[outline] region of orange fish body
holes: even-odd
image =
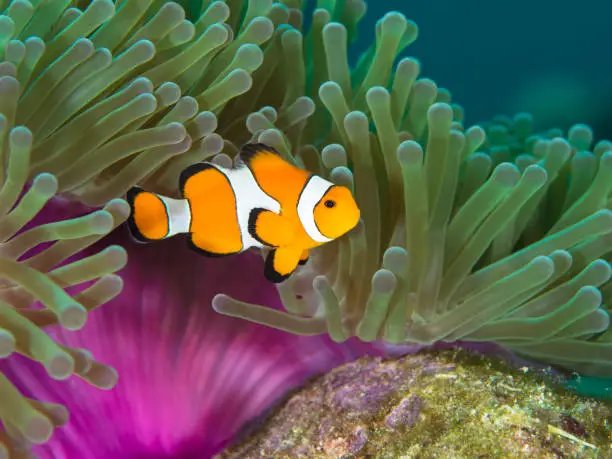
[[[127,224],[134,238],[143,242],[163,239],[187,232],[190,247],[207,256],[226,256],[242,252],[251,248],[270,247],[265,266],[265,275],[271,282],[281,282],[291,275],[298,265],[307,262],[309,250],[341,236],[357,225],[360,213],[350,191],[288,163],[272,148],[262,144],[248,144],[241,149],[236,167],[229,169],[207,162],[197,163],[184,170],[180,178],[180,188],[183,199],[174,199],[148,192],[136,187],[128,192],[127,198],[132,210]]]

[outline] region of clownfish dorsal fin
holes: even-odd
[[[241,162],[248,166],[254,161],[257,157],[267,155],[272,155],[279,159],[279,160],[284,161],[281,154],[277,150],[270,146],[260,143],[250,143],[244,145],[241,149],[239,153],[239,158]]]
[[[190,165],[182,171],[179,177],[179,187],[180,193],[182,197],[186,198],[185,193],[185,188],[189,180],[194,176],[204,171],[215,170],[215,167],[211,164],[207,162],[199,162]]]

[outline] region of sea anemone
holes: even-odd
[[[57,215],[56,221],[40,224],[36,216],[46,205],[52,205],[58,184],[56,178],[48,173],[39,173],[27,188],[26,183],[32,145],[32,133],[24,126],[13,126],[6,110],[0,116],[0,129],[5,140],[2,155],[6,167],[0,191],[0,245],[3,277],[0,298],[0,356],[5,357],[17,353],[41,364],[46,372],[46,376],[59,381],[74,375],[101,389],[111,389],[118,379],[115,370],[96,360],[88,350],[55,342],[42,328],[56,324],[69,331],[81,329],[84,325],[89,312],[116,296],[122,289],[122,279],[113,274],[126,264],[125,249],[116,245],[77,258],[73,256],[105,236],[125,220],[130,209],[123,200],[111,200],[103,209],[72,219]],[[0,420],[5,430],[0,430],[0,457],[6,457],[31,443],[43,443],[51,437],[54,428],[67,423],[68,414],[64,406],[26,397],[0,371]],[[2,89],[15,84],[13,79],[0,79]],[[71,293],[75,286],[79,287],[79,293]]]
[[[290,389],[301,384],[314,373],[323,372],[366,353],[374,353],[363,343],[355,342],[337,347],[324,337],[300,337],[216,314],[210,307],[211,298],[221,289],[250,301],[261,301],[271,305],[279,303],[274,287],[266,284],[258,257],[250,254],[234,258],[208,259],[186,249],[182,240],[175,239],[162,246],[129,244],[125,232],[118,230],[99,244],[126,243],[130,263],[118,273],[125,283],[122,293],[94,312],[81,330],[68,332],[54,326],[50,330],[51,337],[64,345],[79,348],[85,347],[98,358],[113,365],[120,378],[112,391],[100,392],[74,377],[59,384],[47,383],[40,368],[21,359],[13,358],[1,368],[8,378],[17,382],[25,396],[51,401],[66,407],[70,413],[70,422],[56,431],[50,441],[32,449],[41,458],[123,459],[148,458],[188,459],[210,457],[224,447],[247,422],[264,412]],[[237,273],[250,273],[242,282],[235,281]]]
[[[463,129],[463,108],[451,103],[451,93],[422,77],[418,60],[398,57],[418,36],[417,26],[398,12],[390,12],[377,22],[375,42],[364,52],[354,68],[350,68],[346,51],[366,10],[363,0],[317,2],[309,29],[303,28],[305,3],[299,0],[201,1],[184,9],[177,3],[158,0],[29,1],[15,0],[1,4],[0,27],[0,111],[6,121],[3,133],[16,129],[16,147],[27,131],[29,164],[19,167],[20,184],[32,183],[23,200],[53,174],[56,191],[72,202],[105,209],[78,219],[80,232],[42,232],[28,242],[72,238],[80,243],[61,241],[32,258],[46,261],[32,267],[42,273],[93,242],[81,223],[107,219],[104,235],[124,219],[125,204],[118,199],[134,184],[171,196],[178,194],[178,175],[188,165],[208,158],[229,165],[243,142],[257,141],[273,145],[288,160],[353,189],[364,219],[349,236],[315,251],[308,264],[277,289],[285,310],[281,312],[269,295],[251,296],[216,283],[207,284],[216,311],[301,335],[329,334],[337,343],[355,337],[364,342],[433,344],[437,342],[492,341],[526,357],[590,375],[612,374],[609,323],[606,300],[611,292],[608,253],[612,214],[608,209],[612,148],[604,141],[592,147],[592,135],[584,125],[572,128],[565,139],[561,132],[533,133],[529,116],[497,119],[487,126]],[[110,261],[88,278],[80,267],[71,285],[100,277],[101,289],[90,288],[105,301],[118,293],[119,279],[106,275],[119,267],[123,251],[113,246],[90,259]],[[164,282],[163,288],[173,292],[174,272]],[[128,306],[132,299],[120,296],[115,302]],[[220,261],[205,270],[222,269]],[[167,304],[168,310],[180,309],[180,304]],[[176,250],[174,240],[163,250]],[[87,293],[74,293],[86,303]],[[204,325],[198,334],[212,333]],[[60,290],[64,285],[50,275]]]
[[[364,222],[349,238],[330,244],[314,255],[311,264],[279,288],[287,313],[249,304],[220,293],[212,303],[216,311],[301,334],[329,333],[337,342],[354,335],[365,341],[380,339],[393,343],[421,343],[483,341],[498,343],[520,354],[586,374],[602,376],[612,374],[609,317],[604,299],[612,272],[608,260],[612,213],[607,209],[611,186],[612,154],[609,142],[601,142],[590,151],[593,136],[584,125],[573,126],[565,140],[558,131],[534,135],[530,117],[522,114],[501,124],[500,119],[486,127],[462,128],[462,109],[450,104],[450,94],[427,79],[418,79],[420,69],[417,60],[403,57],[393,69],[397,53],[416,38],[416,26],[394,11],[377,21],[376,42],[363,55],[352,71],[343,56],[349,38],[346,26],[331,21],[327,10],[316,10],[311,35],[318,31],[328,63],[317,92],[324,109],[314,111],[313,124],[329,113],[332,129],[307,129],[297,146],[270,128],[259,136],[270,142],[280,139],[285,151],[297,151],[309,167],[337,182],[353,186]],[[264,116],[251,115],[248,125],[252,129],[254,119],[264,121]],[[321,157],[312,151],[322,145]]]

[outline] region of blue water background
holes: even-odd
[[[612,2],[601,0],[570,1],[566,0],[382,0],[367,2],[368,10],[360,29],[360,35],[352,56],[372,41],[375,21],[391,10],[397,10],[418,24],[420,33],[417,41],[403,53],[417,58],[423,63],[423,75],[451,91],[454,100],[466,108],[466,124],[473,124],[500,114],[513,114],[517,111],[532,111],[541,127],[558,126],[564,128],[576,122],[591,124],[600,131],[611,129],[607,119],[612,112],[612,31]],[[610,138],[612,134],[598,132],[599,136]]]

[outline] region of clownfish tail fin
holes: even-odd
[[[127,201],[131,210],[127,223],[130,232],[134,239],[140,242],[148,242],[158,240],[189,231],[190,216],[189,203],[183,199],[179,200],[165,197],[152,192],[148,192],[138,187],[133,187],[127,193]]]

